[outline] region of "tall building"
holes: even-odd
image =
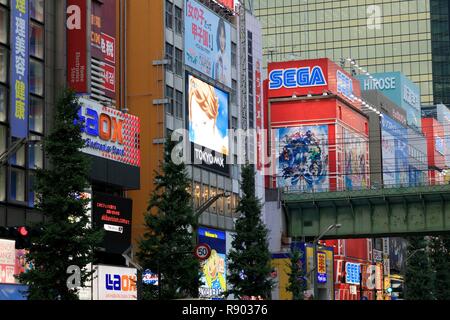
[[[232,1],[186,0],[135,0],[127,2],[127,67],[126,105],[131,112],[139,116],[142,128],[140,138],[142,162],[140,190],[128,192],[133,201],[133,252],[138,250],[138,241],[145,233],[144,216],[147,209],[149,197],[154,188],[154,174],[163,158],[164,142],[174,134],[182,134],[182,129],[186,129],[186,134],[183,138],[187,163],[187,172],[192,182],[192,199],[195,210],[217,195],[229,195],[217,199],[200,216],[199,240],[210,243],[219,255],[221,276],[226,277],[226,253],[230,247],[231,234],[234,228],[235,211],[240,193],[240,170],[237,164],[242,153],[238,148],[238,138],[231,135],[228,129],[253,128],[259,124],[254,110],[262,98],[262,87],[255,84],[261,81],[262,52],[260,27],[257,20],[241,7],[231,6]],[[205,287],[199,292],[203,298],[213,298],[218,291]],[[249,161],[254,155],[255,142],[249,139],[247,150]],[[259,194],[263,195],[263,179],[259,177]],[[201,97],[206,97],[211,104],[202,102]],[[220,241],[220,248],[216,247]]]
[[[450,100],[449,37],[449,5],[447,1],[431,0],[394,1],[356,0],[342,1],[320,0],[309,1],[303,0],[284,1],[254,0],[255,13],[261,22],[263,30],[264,56],[264,67],[270,62],[299,59],[310,59],[326,57],[338,62],[342,58],[352,58],[360,66],[370,73],[400,71],[420,87],[422,104],[448,104]]]

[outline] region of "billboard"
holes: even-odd
[[[104,94],[111,99],[115,99],[116,85],[115,87],[116,71],[115,67],[116,59],[116,0],[104,0],[100,2],[96,1],[92,1],[91,26],[91,57],[101,61],[102,65],[103,84]]]
[[[444,104],[441,104],[437,105],[437,120],[441,123],[443,124],[444,132],[444,137],[445,137],[443,142],[444,148],[443,147],[445,158],[445,162],[448,167],[450,167],[450,147],[449,149],[450,143],[450,111],[447,106],[443,105]]]
[[[328,144],[328,126],[324,125],[317,125],[315,126],[306,126],[282,128],[275,129],[277,165],[277,187],[287,187],[292,190],[313,191],[327,191],[329,187],[328,166],[328,159],[329,155]]]
[[[122,254],[131,244],[131,232],[132,210],[132,200],[124,198],[95,193],[94,194],[92,204],[93,221],[95,225],[105,231],[105,233],[102,246],[105,248],[106,252]]]
[[[385,186],[408,186],[410,182],[410,175],[411,169],[409,165],[409,153],[407,135],[407,129],[399,124],[387,115],[384,115],[381,122],[382,131],[381,132],[382,138],[383,180]]]
[[[134,166],[140,166],[140,148],[139,144],[140,122],[138,117],[115,109],[109,108],[89,99],[81,98],[80,101],[79,117],[84,123],[82,134],[85,144],[83,151],[88,154]]]
[[[67,21],[66,25],[67,47],[67,77],[68,87],[79,93],[90,93],[90,77],[88,72],[90,64],[87,57],[88,51],[88,19],[87,15],[88,9],[87,0],[67,0]]]
[[[137,276],[137,271],[135,268],[117,267],[111,266],[99,265],[95,266],[94,281],[94,300],[137,300],[137,290],[136,286]]]
[[[368,173],[369,173],[368,166],[368,141],[358,134],[343,127],[343,146],[345,151],[344,158],[344,162],[345,186],[347,190],[367,188],[369,184]]]
[[[231,28],[230,24],[207,8],[203,5],[193,0],[185,0],[185,29],[184,33],[185,45],[185,61],[186,65],[202,73],[231,88]]]
[[[362,75],[355,76],[361,81],[361,90],[379,90],[388,98],[393,102],[406,111],[408,124],[421,129],[421,117],[420,94],[420,90],[418,86],[407,78],[400,72],[388,72],[382,73],[372,74],[373,79],[369,78],[368,76]]]
[[[201,269],[201,276],[200,281],[204,284],[199,287],[199,297],[205,299],[220,300],[224,298],[222,294],[226,291],[227,287],[226,278],[227,274],[226,245],[226,233],[223,231],[200,227],[198,233],[199,231],[198,237],[199,243],[207,243],[211,248],[211,255],[206,261],[202,262]]]
[[[29,77],[29,6],[28,1],[11,0],[11,23],[10,27],[11,33],[11,60],[10,64],[11,68],[10,92],[11,108],[9,119],[10,123],[11,136],[18,138],[26,138],[28,135],[28,115]]]
[[[193,148],[192,153],[193,159],[193,163],[202,165],[208,168],[228,174],[228,167],[226,164],[226,157],[229,153],[229,94],[189,74],[187,76],[187,99],[188,113],[187,117],[189,132],[189,140],[192,144]]]
[[[0,283],[5,283],[12,284],[16,283],[14,276],[15,272],[16,257],[15,254],[15,240],[6,240],[0,239]]]

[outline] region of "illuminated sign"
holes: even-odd
[[[10,283],[12,284],[16,283],[14,276],[15,272],[15,240],[6,240],[0,239],[0,283]]]
[[[317,255],[317,279],[318,283],[326,283],[327,281],[327,277],[326,258],[326,254],[322,252],[318,252]]]
[[[132,200],[118,197],[95,193],[93,197],[92,205],[93,223],[105,231],[103,242],[101,246],[105,248],[106,252],[117,253],[122,253],[131,245],[131,232],[132,210]]]
[[[366,78],[363,83],[364,83],[364,90],[387,90],[396,89],[396,78],[394,77],[383,77],[381,78],[374,79],[368,78]]]
[[[94,278],[94,300],[137,300],[137,290],[136,286],[137,276],[137,270],[133,268],[117,267],[100,265],[96,267],[96,274]]]
[[[343,95],[347,98],[353,101],[354,97],[353,88],[353,80],[344,73],[339,70],[337,72],[337,92]]]
[[[143,283],[149,285],[153,285],[158,286],[159,281],[158,278],[158,274],[151,272],[152,271],[148,269],[144,271],[142,275],[142,279]]]
[[[360,284],[360,275],[361,271],[360,268],[360,264],[347,262],[345,266],[346,276],[346,283],[351,284],[356,284],[354,285]]]
[[[94,101],[83,98],[79,100],[81,105],[79,112],[79,117],[84,123],[82,134],[85,144],[84,152],[96,156],[116,161],[135,166],[140,166],[140,151],[139,142],[140,122],[138,117],[124,113],[118,110],[105,107]]]
[[[269,74],[269,90],[276,90],[282,88],[312,87],[317,86],[323,86],[327,84],[324,74],[320,66],[315,66],[311,68],[309,67],[296,68],[282,69],[278,69],[272,70]]]

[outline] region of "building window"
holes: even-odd
[[[31,96],[30,99],[29,120],[29,127],[30,131],[38,132],[39,133],[43,133],[44,129],[44,122],[43,118],[44,114],[44,100],[39,98]]]
[[[43,22],[44,20],[44,0],[30,0],[30,16],[34,19],[40,22]]]
[[[25,167],[25,146],[21,146],[15,153],[11,155],[9,159],[9,163],[12,165],[18,166]],[[12,139],[15,140],[15,138]]]
[[[238,119],[236,117],[232,117],[231,120],[231,125],[232,129],[236,130],[238,126]]]
[[[237,104],[237,82],[236,80],[232,80],[232,86],[231,99],[234,104]]]
[[[231,65],[235,67],[237,66],[237,46],[233,41],[231,44]]]
[[[0,43],[7,44],[8,40],[9,26],[8,11],[4,8],[0,7]]]
[[[28,179],[28,206],[31,207],[35,207],[37,198],[36,200],[34,189],[35,180],[35,176],[34,172],[29,172]]]
[[[177,6],[175,6],[175,32],[181,35],[182,33],[182,28],[183,22],[182,24],[183,18],[182,9]]]
[[[9,59],[8,55],[8,51],[5,47],[1,47],[0,45],[0,82],[3,83],[7,83],[8,81],[8,63]]]
[[[6,199],[6,168],[5,166],[1,166],[0,169],[0,201],[5,201]]]
[[[44,92],[44,70],[43,63],[33,59],[30,59],[30,92],[40,96],[43,96]]]
[[[166,105],[166,113],[173,115],[174,111],[174,104],[173,100],[174,90],[172,87],[168,86],[166,86],[166,99],[168,99],[168,101]]]
[[[6,150],[7,132],[7,128],[5,126],[1,125],[0,126],[0,154],[1,154]]]
[[[25,171],[20,169],[15,168],[11,168],[10,195],[10,199],[14,201],[24,202],[25,200]]]
[[[170,29],[174,28],[173,27],[173,4],[170,2],[166,0],[166,8],[165,17],[166,27]]]
[[[166,70],[169,71],[173,72],[173,49],[174,49],[173,45],[170,44],[166,42],[166,59],[168,60],[168,64],[166,64]]]
[[[7,114],[6,109],[8,105],[7,101],[8,97],[6,88],[4,86],[0,85],[0,121],[6,122],[6,116]]]
[[[180,118],[181,120],[183,117],[183,94],[182,92],[177,90],[176,93],[176,117]]]
[[[43,59],[44,57],[44,27],[35,23],[31,23],[30,26],[31,31],[30,40],[30,55],[35,57],[38,58]]]
[[[175,48],[175,73],[178,75],[182,76],[182,62],[183,64],[182,50]]]
[[[39,143],[32,143],[28,145],[28,168],[31,169],[42,169],[43,167],[43,154],[42,145]]]

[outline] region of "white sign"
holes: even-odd
[[[15,240],[0,240],[0,283],[9,283],[13,284],[16,283],[14,276],[15,266]]]
[[[96,271],[94,275],[94,300],[137,300],[137,269],[133,268],[100,265],[95,267]]]
[[[357,294],[357,287],[354,285],[350,285],[350,294],[355,295]]]
[[[118,226],[114,225],[105,224],[104,227],[105,230],[107,231],[119,233],[123,233],[123,228],[122,226]]]

